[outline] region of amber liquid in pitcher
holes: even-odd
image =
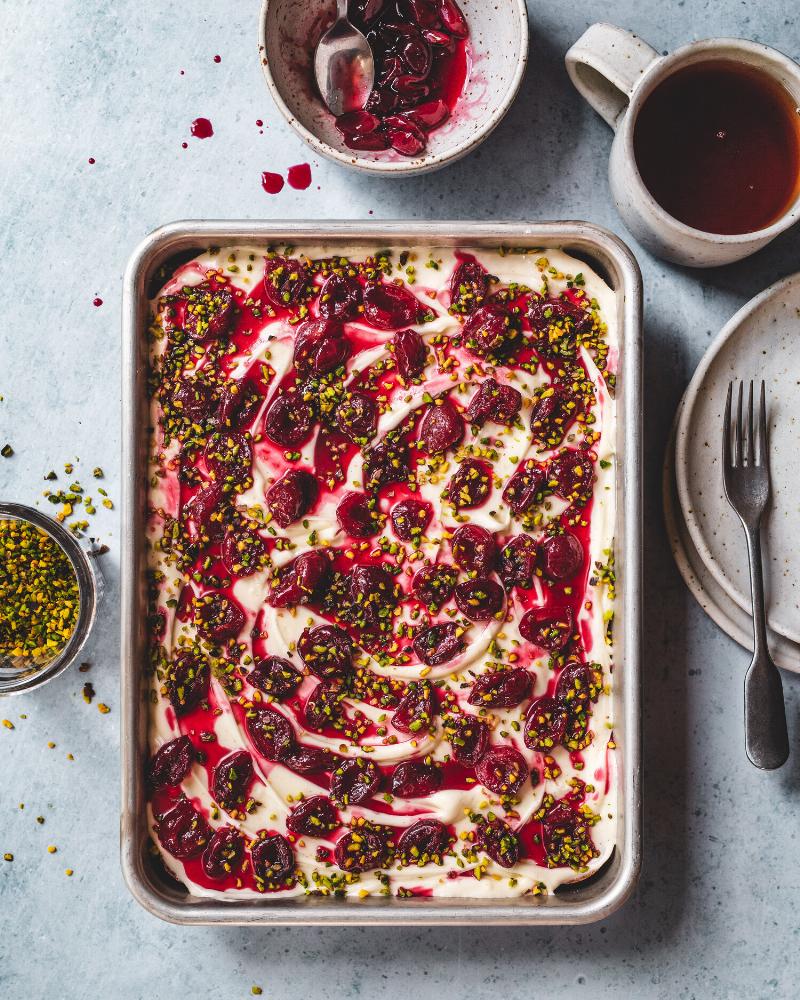
[[[725,59],[690,65],[664,80],[645,101],[634,127],[634,151],[640,175],[655,200],[673,217],[696,229],[715,234],[741,234],[757,231],[778,220],[800,193],[800,115],[790,94],[767,74],[744,64]]]

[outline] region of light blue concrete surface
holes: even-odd
[[[115,512],[102,511],[95,524],[112,549],[105,562],[111,589],[87,657],[98,697],[112,708],[105,717],[80,697],[85,676],[73,670],[37,694],[0,704],[15,730],[0,729],[0,853],[14,852],[14,863],[0,862],[0,997],[69,1000],[81,998],[245,998],[256,983],[271,1000],[338,997],[439,999],[454,997],[792,998],[800,994],[798,827],[800,685],[785,678],[794,757],[779,774],[758,774],[744,759],[741,718],[745,654],[706,619],[678,579],[665,541],[660,504],[660,466],[670,423],[682,390],[713,333],[751,295],[800,266],[800,231],[794,231],[745,264],[693,274],[655,261],[635,247],[646,279],[646,590],[645,669],[645,864],[639,891],[621,912],[603,924],[579,929],[301,930],[181,929],[162,924],[139,908],[123,886],[118,863],[118,526]],[[78,474],[88,484],[94,465],[104,466],[110,496],[119,497],[119,324],[121,277],[127,257],[143,235],[165,221],[186,217],[586,218],[622,232],[609,198],[605,168],[611,134],[572,90],[563,68],[563,53],[592,19],[628,26],[660,49],[710,35],[741,35],[771,43],[800,58],[800,26],[784,0],[609,0],[579,5],[531,2],[532,55],[528,74],[513,110],[486,146],[451,169],[413,181],[371,180],[317,161],[281,120],[264,86],[256,52],[258,0],[165,4],[151,0],[0,0],[0,288],[0,436],[17,454],[0,462],[0,498],[42,503],[43,474],[79,456]],[[312,162],[313,187],[272,197],[261,191],[260,174],[306,161]],[[216,135],[204,142],[189,138],[189,122],[201,115],[212,119]]]

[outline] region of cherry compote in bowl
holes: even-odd
[[[375,57],[376,83],[365,114],[357,113],[338,122],[321,101],[314,79],[313,56],[319,39],[335,18],[335,0],[263,0],[260,27],[260,57],[266,80],[276,104],[291,125],[317,153],[356,170],[399,176],[433,171],[464,156],[478,146],[502,120],[517,93],[526,66],[528,50],[528,26],[525,0],[416,0],[350,0],[351,19],[368,36]]]

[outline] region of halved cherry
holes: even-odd
[[[304,676],[289,660],[278,656],[270,656],[257,661],[248,675],[248,681],[255,687],[277,701],[282,701],[294,694],[302,682]]]
[[[368,136],[376,131],[380,124],[379,119],[374,115],[362,110],[356,110],[338,116],[335,121],[336,129],[346,138]]]
[[[485,268],[473,257],[460,261],[454,270],[450,283],[451,310],[465,315],[474,312],[483,302],[489,286],[489,275]],[[437,103],[444,105],[445,113],[448,107],[441,101]],[[433,105],[438,102],[428,102]]]
[[[495,565],[497,550],[494,535],[485,528],[474,524],[463,524],[456,529],[451,540],[451,549],[455,562],[465,571],[474,574],[485,575],[491,572]]]
[[[188,736],[182,735],[163,744],[153,756],[148,765],[148,780],[151,787],[156,790],[179,785],[190,771],[194,757],[194,747]]]
[[[364,308],[364,316],[369,324],[381,330],[399,329],[416,323],[422,310],[421,305],[410,290],[402,286],[384,282],[368,282],[363,292]]]
[[[506,869],[513,868],[518,861],[522,850],[518,836],[506,822],[500,819],[495,819],[480,825],[476,845],[498,864]]]
[[[569,710],[550,696],[545,696],[538,699],[531,704],[525,716],[524,741],[526,746],[530,749],[541,752],[550,753],[554,747],[562,743],[566,731],[569,718]]]
[[[542,819],[542,839],[550,866],[564,867],[568,866],[580,871],[585,871],[586,863],[599,854],[592,840],[589,823],[570,804],[562,799],[554,804]]]
[[[401,864],[423,866],[432,863],[441,865],[443,856],[448,850],[453,840],[446,826],[436,819],[423,819],[417,821],[403,831],[397,843],[397,852]]]
[[[368,450],[364,457],[364,485],[367,490],[372,491],[388,484],[405,481],[409,475],[409,460],[408,447],[402,439],[385,439]]]
[[[555,697],[557,701],[567,707],[571,714],[576,714],[580,711],[587,709],[591,702],[596,702],[602,690],[602,673],[597,665],[586,663],[573,663],[566,666],[559,676],[555,692]]]
[[[534,585],[538,560],[538,545],[532,537],[526,534],[520,534],[511,539],[502,550],[500,554],[499,574],[507,589],[518,587],[522,589],[531,589]]]
[[[331,575],[331,560],[322,550],[312,550],[299,556],[280,571],[277,583],[274,583],[267,600],[271,607],[293,607],[311,602],[321,594]]]
[[[304,775],[332,771],[338,758],[328,749],[304,744],[295,744],[282,754],[280,763],[296,773]]]
[[[177,653],[167,669],[165,684],[169,699],[177,715],[183,715],[193,710],[200,701],[207,696],[209,681],[209,671],[207,662],[199,654],[189,650],[182,650]]]
[[[421,631],[415,638],[413,644],[414,650],[419,658],[429,666],[436,666],[451,660],[463,651],[465,644],[462,627],[453,622],[434,625]]]
[[[225,531],[219,511],[223,497],[223,491],[221,483],[213,483],[196,492],[184,505],[182,511],[182,518],[193,523],[197,529],[205,529],[211,541],[220,539]]]
[[[531,413],[531,428],[535,441],[546,447],[554,448],[562,441],[569,427],[580,411],[579,401],[566,387],[559,383],[553,383],[544,390],[534,403]]]
[[[227,381],[220,392],[219,405],[217,416],[219,425],[224,428],[240,430],[248,425],[253,419],[263,400],[263,396],[255,384],[249,379]]]
[[[308,274],[304,265],[295,259],[277,256],[265,259],[264,287],[267,297],[274,305],[285,308],[290,308],[298,304],[308,287]]]
[[[344,139],[345,146],[358,151],[368,151],[373,152],[383,151],[391,147],[390,141],[388,136],[382,132],[374,132],[370,134],[354,134],[346,135]],[[373,95],[377,93],[373,90]]]
[[[393,610],[398,601],[400,591],[395,579],[384,566],[362,565],[356,567],[350,572],[349,595],[351,603],[351,617],[365,628],[374,628],[384,622],[389,624]]]
[[[470,509],[481,505],[488,497],[492,489],[492,477],[491,468],[487,463],[474,459],[468,458],[463,460],[455,473],[451,478],[448,490],[449,501],[458,509]]]
[[[478,577],[458,584],[455,589],[455,598],[457,606],[463,615],[473,622],[484,622],[499,616],[503,609],[505,600],[505,594],[503,588],[496,582],[486,577]]]
[[[412,734],[420,733],[432,728],[435,717],[438,712],[438,705],[435,690],[429,682],[425,681],[417,682],[413,681],[408,684],[405,693],[398,703],[392,718],[392,725],[401,732]]]
[[[391,520],[395,534],[402,540],[408,542],[419,542],[426,531],[432,519],[433,511],[431,504],[409,498],[399,502],[391,509]]]
[[[439,16],[445,29],[457,38],[466,38],[469,32],[467,21],[456,0],[436,0]]]
[[[519,337],[519,331],[510,314],[501,304],[491,302],[481,306],[470,314],[463,328],[463,337],[465,345],[474,354],[481,357],[504,355]]]
[[[347,320],[359,317],[362,300],[362,290],[361,285],[355,276],[338,273],[333,273],[325,282],[320,290],[319,301],[319,315],[325,319]],[[377,128],[377,119],[362,112],[351,112],[374,120]],[[341,120],[345,115],[337,119],[337,128],[342,129]]]
[[[448,720],[446,727],[446,735],[451,745],[454,759],[459,762],[471,767],[475,767],[486,751],[489,741],[489,730],[485,723],[471,715],[464,714]]]
[[[468,700],[471,705],[490,708],[508,708],[517,706],[529,697],[532,685],[531,675],[524,669],[511,667],[511,669],[492,671],[481,675],[473,684]]]
[[[546,471],[533,460],[525,460],[508,482],[503,492],[503,499],[509,506],[514,513],[521,515],[531,511],[544,500],[546,495],[547,475]]]
[[[540,549],[540,565],[545,576],[551,581],[560,582],[570,579],[577,574],[584,564],[585,554],[581,543],[577,536],[570,532],[565,531],[561,534],[547,537],[542,543]]]
[[[350,344],[341,321],[333,318],[307,320],[298,327],[295,341],[293,361],[297,372],[303,376],[312,375],[318,376],[334,370],[345,362],[350,352]],[[328,282],[337,277],[335,274]]]
[[[258,753],[270,761],[278,761],[294,744],[294,731],[288,719],[278,711],[268,706],[254,707],[247,710],[245,725],[249,736]]]
[[[441,125],[450,115],[450,110],[445,102],[437,97],[416,106],[407,109],[404,113],[406,118],[410,119],[421,128],[429,131]],[[422,34],[427,41],[431,42],[429,35]],[[433,44],[441,44],[434,41]]]
[[[399,114],[390,116],[384,119],[384,123],[391,146],[402,155],[410,157],[417,156],[425,150],[427,139],[424,131],[417,123],[407,116]],[[422,87],[426,93],[428,88],[407,77],[401,77],[396,81],[398,92],[401,97],[408,96],[412,88],[421,95]]]
[[[577,345],[577,335],[592,326],[592,316],[586,309],[568,300],[561,298],[532,298],[527,313],[531,328],[536,349],[541,353],[551,357],[575,357]]]
[[[273,401],[265,414],[264,423],[264,431],[267,437],[275,443],[286,448],[294,448],[305,443],[311,435],[315,420],[314,412],[311,403],[303,398],[303,392],[295,391],[277,396]]]
[[[520,620],[519,627],[520,634],[539,648],[555,653],[563,651],[571,640],[575,628],[573,612],[570,607],[558,608],[546,608],[533,608],[526,612]]]
[[[409,381],[422,373],[427,359],[427,349],[421,335],[413,330],[409,329],[398,332],[392,339],[391,344],[393,349],[398,372],[405,381]]]
[[[379,767],[371,760],[364,757],[346,759],[335,769],[331,777],[330,794],[331,801],[341,808],[359,804],[376,793],[380,788],[382,781],[382,774]]]
[[[366,538],[374,536],[380,532],[384,518],[373,502],[364,493],[353,491],[345,494],[336,509],[336,516],[341,529],[349,536],[355,538]]]
[[[391,781],[391,791],[394,796],[400,798],[415,798],[426,797],[441,789],[443,782],[443,773],[440,767],[432,762],[428,763],[421,760],[410,760],[401,762],[395,767]]]
[[[522,406],[522,394],[512,386],[499,384],[494,378],[488,378],[482,382],[477,392],[470,402],[466,415],[468,422],[481,427],[487,420],[491,419],[498,423],[511,426],[516,418]]]
[[[522,754],[512,746],[497,746],[489,749],[476,766],[475,771],[477,778],[484,787],[498,795],[516,795],[529,776],[529,768]]]
[[[246,750],[236,750],[224,757],[214,768],[211,790],[214,798],[217,803],[229,812],[243,805],[246,799],[254,773],[252,758]]]
[[[564,449],[551,460],[548,469],[548,478],[551,486],[556,494],[575,506],[584,507],[592,498],[594,479],[594,468],[592,462],[586,453],[572,449]]]
[[[282,529],[304,517],[316,502],[319,490],[318,479],[310,472],[303,469],[290,469],[266,491],[266,504],[274,520]]]
[[[347,872],[359,873],[383,867],[387,859],[386,845],[381,837],[375,830],[365,827],[350,832],[341,837],[337,842],[334,851],[335,860],[338,867]]]
[[[327,795],[315,795],[303,799],[293,808],[286,820],[287,830],[299,836],[325,837],[340,825],[336,810]]]
[[[464,437],[464,423],[463,419],[450,400],[446,398],[429,406],[424,415],[420,424],[419,441],[429,454],[438,454],[443,453],[459,444]]]
[[[429,0],[398,0],[398,13],[420,27],[429,28],[439,28],[441,23],[435,4]]]
[[[344,677],[350,670],[352,665],[353,649],[350,639],[346,632],[338,626],[328,624],[305,629],[298,642],[298,651],[304,662],[314,674],[324,680]]]
[[[457,579],[457,572],[453,567],[440,564],[425,567],[416,573],[412,582],[412,589],[415,596],[424,604],[430,608],[437,610],[451,598]]]
[[[304,716],[307,723],[312,728],[321,730],[331,726],[336,727],[341,721],[343,714],[341,706],[345,691],[339,685],[323,681],[316,685],[304,707]]]
[[[204,452],[205,462],[210,472],[214,475],[215,481],[224,484],[240,484],[250,475],[252,466],[252,448],[248,436],[234,431],[213,432],[209,437]]]
[[[204,595],[195,604],[193,621],[199,634],[210,641],[220,643],[237,637],[245,624],[245,613],[241,606],[231,597],[219,591]]]
[[[251,575],[263,567],[267,558],[266,542],[256,532],[244,527],[240,528],[230,527],[226,533],[221,546],[221,558],[226,569],[232,576],[245,577]]]
[[[205,420],[211,415],[214,404],[212,391],[208,383],[198,378],[183,378],[172,395],[171,404],[172,409],[178,416],[182,416],[192,423],[199,423]]]
[[[377,403],[369,396],[364,393],[356,391],[346,392],[342,401],[336,409],[336,423],[339,430],[351,441],[362,446],[375,436],[377,432],[377,426],[379,413]]]
[[[157,832],[159,840],[165,849],[176,859],[186,859],[199,855],[211,838],[212,831],[204,816],[199,812],[189,800],[184,798],[178,801],[176,805],[161,818],[157,825]]]
[[[293,882],[296,868],[294,853],[288,840],[282,834],[274,834],[263,836],[259,834],[255,844],[251,847],[251,857],[254,876],[257,884],[271,889],[283,887]]]
[[[228,287],[215,284],[203,283],[184,291],[185,302],[184,321],[184,330],[192,339],[203,340],[209,337],[220,337],[228,333],[234,324],[236,307],[236,300]]]
[[[239,869],[244,856],[244,838],[238,830],[229,826],[217,828],[203,853],[202,862],[203,870],[206,876],[216,881],[221,881],[227,878]]]

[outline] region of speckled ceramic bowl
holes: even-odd
[[[408,158],[394,152],[357,152],[346,147],[334,125],[334,119],[319,99],[313,77],[313,53],[322,34],[333,20],[335,0],[263,0],[260,23],[259,55],[266,80],[276,104],[293,128],[321,155],[354,169],[391,176],[404,176],[433,171],[461,158],[478,146],[502,120],[517,93],[526,67],[528,51],[528,24],[525,0],[495,0],[489,5],[480,0],[458,0],[469,23],[472,65],[466,86],[450,120],[430,134],[427,149],[418,157]]]

